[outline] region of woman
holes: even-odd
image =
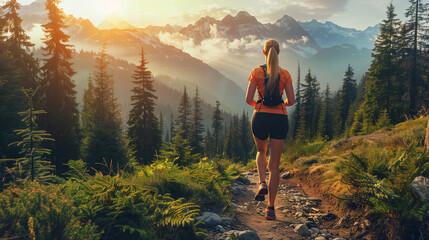
[[[265,44],[263,51],[265,58],[266,65],[254,69],[250,75],[246,98],[246,102],[251,106],[255,108],[252,120],[252,130],[257,149],[257,153],[256,158],[259,177],[259,190],[255,197],[256,201],[264,201],[268,193],[268,206],[265,214],[265,218],[271,220],[275,219],[275,212],[274,205],[280,179],[279,164],[283,146],[288,130],[288,119],[286,106],[291,106],[295,103],[295,99],[292,82],[290,74],[287,70],[280,68],[279,63],[278,55],[280,51],[279,44],[276,40],[270,39]],[[270,156],[268,168],[270,173],[269,175],[268,188],[265,180],[265,176],[267,164],[266,154],[267,150],[267,142],[268,136],[270,139]],[[278,106],[267,100],[269,96],[276,96],[276,93],[279,99]],[[258,90],[258,101],[253,100],[256,89]],[[282,101],[283,89],[286,93],[286,100]],[[275,92],[279,91],[280,95]]]

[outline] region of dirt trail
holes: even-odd
[[[234,190],[234,196],[232,201],[232,205],[236,204],[237,212],[234,218],[234,229],[255,231],[261,239],[276,240],[301,239],[352,239],[363,238],[364,235],[357,237],[355,232],[350,232],[353,226],[345,226],[346,224],[353,225],[349,220],[336,215],[336,211],[330,211],[331,207],[321,199],[316,198],[307,195],[301,185],[300,180],[296,178],[284,179],[281,180],[278,194],[275,203],[277,219],[272,221],[266,220],[264,216],[267,200],[263,202],[258,202],[254,201],[254,195],[258,188],[258,178],[257,173],[245,173],[245,176],[250,180],[250,184],[244,185],[235,185]],[[310,230],[310,236],[304,236],[297,233],[295,229],[300,224],[305,224]]]

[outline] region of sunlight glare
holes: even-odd
[[[118,13],[121,9],[121,4],[122,0],[96,0],[96,6],[99,13],[101,13],[106,16],[111,14]]]

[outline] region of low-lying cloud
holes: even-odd
[[[210,38],[202,40],[198,45],[193,39],[179,33],[169,33],[163,32],[158,35],[159,39],[164,43],[175,47],[207,63],[214,62],[231,54],[242,55],[256,55],[261,53],[265,40],[261,39],[257,39],[257,37],[253,35],[243,37],[239,39],[229,39],[225,37],[221,37],[217,29],[217,24],[210,25]]]

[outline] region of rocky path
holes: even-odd
[[[238,239],[244,240],[249,239],[278,240],[301,239],[331,240],[352,239],[363,238],[364,236],[356,237],[356,234],[350,233],[350,229],[353,229],[353,224],[349,220],[339,217],[334,213],[329,211],[329,207],[321,199],[312,196],[308,196],[300,185],[300,181],[294,178],[282,179],[280,185],[275,205],[277,219],[272,221],[266,220],[264,214],[267,200],[263,202],[257,202],[253,200],[258,187],[258,175],[250,172],[243,175],[250,181],[239,182],[235,183],[233,188],[234,192],[234,196],[231,204],[236,210],[233,219],[233,223],[224,227],[218,226],[210,231],[212,234],[212,239],[224,240],[237,238],[230,237],[232,234],[239,235]],[[347,220],[350,227],[344,226]],[[354,223],[355,224],[366,224],[364,223]]]

